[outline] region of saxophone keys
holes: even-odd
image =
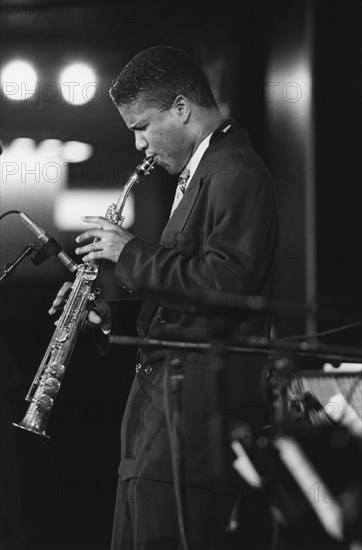
[[[91,262],[87,262],[84,264],[84,268],[83,275],[85,280],[90,282],[91,281],[95,280],[98,274],[99,267],[98,266],[95,262],[89,261]]]
[[[99,287],[95,287],[88,295],[88,300],[92,302],[96,299],[97,295],[99,295],[101,291]]]
[[[50,365],[48,369],[48,373],[54,377],[60,380],[63,376],[65,371],[65,366],[59,362],[57,361],[53,361]]]
[[[69,333],[68,329],[64,328],[59,333],[56,338],[56,342],[61,343],[68,341]]]
[[[39,412],[40,411],[46,411],[51,409],[53,405],[54,402],[52,398],[46,394],[42,394],[37,398],[34,401]]]
[[[43,386],[43,392],[47,395],[51,396],[56,394],[59,390],[61,385],[58,379],[57,379],[53,377],[49,377],[44,381]]]

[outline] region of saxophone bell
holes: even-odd
[[[22,421],[18,423],[13,422],[12,425],[19,428],[26,430],[46,438],[50,438],[45,431],[48,420],[54,401],[48,394],[42,394],[37,399],[33,399]]]

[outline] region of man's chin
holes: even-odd
[[[161,163],[163,164],[159,164],[171,175],[177,175],[181,172],[180,171],[178,168],[167,163]]]
[[[157,159],[156,163],[157,165],[158,166],[162,168],[170,174],[174,173],[171,166],[170,165],[166,163],[161,160]]]
[[[156,157],[156,165],[162,168],[167,172],[172,175],[177,175],[179,174],[181,170],[174,166],[173,166],[166,162],[162,160],[157,156]]]

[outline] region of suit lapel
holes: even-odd
[[[168,221],[162,233],[160,240],[160,245],[166,244],[169,240],[169,236],[182,231],[190,215],[202,185],[202,179],[198,176],[196,171],[189,184],[182,199],[171,217]]]
[[[226,149],[235,142],[242,141],[249,142],[247,133],[244,129],[227,135],[221,132],[217,132],[212,138],[210,145],[203,155],[199,164],[187,188],[184,196],[165,226],[159,242],[159,244],[169,246],[173,240],[172,236],[177,232],[182,232],[192,211],[194,205],[198,196],[204,180],[207,174],[222,155]]]

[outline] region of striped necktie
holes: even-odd
[[[178,182],[174,200],[171,211],[170,216],[170,218],[181,201],[184,195],[190,175],[190,171],[188,169],[184,174],[180,176]]]

